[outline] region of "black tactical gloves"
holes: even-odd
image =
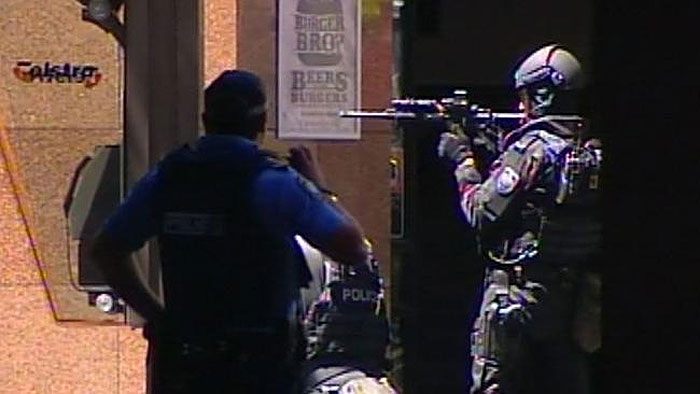
[[[437,153],[439,157],[445,157],[451,160],[457,164],[459,164],[467,158],[472,156],[470,140],[466,137],[453,134],[454,133],[445,132],[441,134],[437,149]]]

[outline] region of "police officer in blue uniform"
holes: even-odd
[[[125,301],[148,321],[143,333],[149,341],[150,392],[171,394],[208,392],[265,393],[292,393],[296,377],[297,303],[300,289],[309,279],[308,268],[301,262],[294,236],[299,235],[335,261],[353,266],[360,271],[366,270],[367,253],[361,228],[355,219],[339,205],[336,197],[327,190],[323,176],[307,148],[291,148],[288,166],[257,146],[265,130],[265,97],[262,82],[255,74],[240,70],[224,71],[204,92],[204,136],[170,153],[137,183],[126,199],[106,223],[96,240],[93,251],[108,282]],[[157,237],[162,267],[164,306],[146,286],[127,257],[153,237]]]
[[[547,45],[535,51],[522,62],[515,73],[515,83],[525,114],[524,124],[504,137],[501,155],[492,163],[485,180],[475,166],[475,158],[468,139],[443,132],[438,147],[438,155],[449,158],[457,164],[454,173],[458,183],[462,211],[468,221],[477,231],[479,249],[487,264],[482,305],[472,333],[472,393],[494,394],[551,393],[585,394],[589,392],[585,353],[595,351],[600,345],[598,334],[600,277],[595,273],[601,257],[601,227],[598,215],[599,185],[598,176],[602,158],[600,141],[587,134],[581,124],[557,121],[556,114],[565,109],[566,101],[580,78],[580,63],[570,52],[558,45]]]

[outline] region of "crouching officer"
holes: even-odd
[[[170,394],[211,392],[262,393],[292,393],[297,376],[294,353],[297,322],[295,309],[300,286],[309,280],[308,269],[295,252],[294,235],[298,234],[334,260],[364,270],[367,257],[362,231],[356,220],[343,209],[327,189],[320,169],[307,149],[302,147],[291,149],[289,167],[258,147],[265,128],[265,96],[261,80],[249,71],[231,70],[224,72],[207,87],[204,94],[204,135],[191,145],[185,145],[170,153],[136,184],[128,197],[106,223],[97,238],[93,251],[108,282],[125,301],[148,321],[144,333],[148,340],[149,392]],[[127,258],[152,237],[157,237],[162,267],[164,306],[156,299]]]
[[[472,393],[508,394],[533,393],[589,393],[585,354],[599,347],[597,313],[596,270],[600,260],[601,224],[598,216],[599,186],[598,178],[602,155],[600,141],[589,137],[579,125],[559,122],[554,114],[570,111],[565,100],[579,80],[580,64],[572,54],[558,45],[547,45],[534,52],[521,63],[515,74],[515,85],[525,112],[525,124],[508,134],[503,141],[502,153],[494,162],[485,181],[476,168],[469,141],[448,133],[442,133],[437,153],[457,163],[454,173],[458,183],[462,209],[468,222],[477,229],[479,245],[487,264],[482,305],[472,335]]]
[[[378,271],[378,266],[370,255],[371,272],[359,272],[351,268],[344,267],[330,261],[324,261],[324,268],[321,276],[324,283],[322,293],[312,305],[305,320],[308,343],[307,359],[302,366],[302,392],[306,394],[343,393],[395,394],[396,392],[389,383],[386,375],[389,365],[386,355],[389,342],[389,326],[385,308],[381,278]]]

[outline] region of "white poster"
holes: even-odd
[[[338,116],[339,111],[357,109],[360,105],[360,31],[360,0],[278,0],[278,70],[277,86],[278,118],[278,139],[360,139],[360,119],[342,118]]]

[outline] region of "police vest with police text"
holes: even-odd
[[[167,156],[161,164],[162,180],[157,208],[161,218],[158,238],[162,269],[166,313],[170,322],[184,336],[226,336],[245,330],[266,332],[273,329],[283,321],[291,300],[297,295],[298,285],[295,279],[294,253],[289,240],[264,229],[252,206],[252,182],[261,171],[280,166],[257,150],[251,156],[231,162],[207,159],[187,145]]]
[[[329,283],[324,291],[326,297],[322,297],[314,306],[313,313],[309,329],[314,332],[315,340],[311,345],[310,354],[311,359],[332,355],[341,356],[369,366],[379,366],[385,362],[385,354],[389,339],[388,322],[384,314],[382,301],[380,297],[380,286],[376,278],[363,277],[358,275]]]

